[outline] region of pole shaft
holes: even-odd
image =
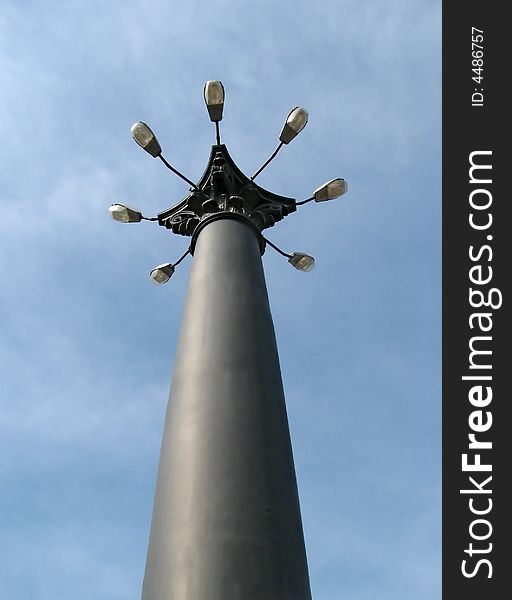
[[[176,357],[162,445],[153,516],[142,596],[142,600],[310,600],[311,596],[292,453],[276,343],[256,234],[249,226],[236,220],[216,220],[202,230],[197,240]]]

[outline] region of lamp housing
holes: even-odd
[[[313,196],[316,202],[321,202],[331,200],[339,197],[347,192],[348,188],[347,182],[342,178],[336,178],[325,183],[314,191]]]
[[[156,158],[161,154],[161,147],[156,137],[150,127],[145,122],[136,122],[131,128],[131,134],[136,143],[152,156]]]
[[[308,272],[312,270],[315,265],[315,261],[313,257],[304,253],[298,252],[293,252],[288,260],[291,265],[297,269],[304,272]]]
[[[141,212],[136,209],[127,206],[119,203],[113,203],[109,208],[109,212],[111,217],[116,221],[123,223],[132,223],[141,221],[143,217]]]
[[[287,144],[291,142],[304,128],[308,121],[308,112],[304,109],[300,107],[295,107],[289,114],[284,125],[279,138],[282,143]]]
[[[159,285],[167,283],[175,271],[174,265],[170,263],[165,263],[156,267],[150,271],[150,276],[151,280],[154,284]]]
[[[222,120],[225,94],[223,84],[219,81],[207,81],[204,87],[204,98],[211,122],[218,122]]]

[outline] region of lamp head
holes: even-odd
[[[314,258],[311,256],[303,253],[297,252],[293,252],[288,261],[289,263],[297,269],[304,272],[309,272],[314,268],[315,262]]]
[[[142,213],[136,209],[127,206],[122,204],[115,203],[110,206],[109,209],[110,216],[115,220],[122,223],[127,223],[140,222],[142,219]]]
[[[289,114],[284,125],[279,138],[282,143],[287,144],[293,140],[302,130],[308,122],[308,112],[304,109],[300,107],[295,107]]]
[[[151,270],[150,275],[151,280],[154,284],[159,285],[167,283],[175,271],[175,267],[170,263],[165,263],[158,266]]]
[[[328,181],[314,191],[313,196],[316,202],[319,202],[331,200],[337,198],[347,192],[348,188],[347,182],[343,178],[339,178]]]
[[[151,155],[156,158],[161,154],[161,147],[156,137],[148,125],[143,122],[136,122],[131,128],[132,136],[136,143]]]
[[[222,121],[224,100],[225,96],[224,88],[221,82],[216,80],[214,81],[208,81],[204,87],[204,98],[211,122],[217,122]]]

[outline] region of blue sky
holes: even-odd
[[[133,600],[140,597],[162,427],[190,262],[182,263],[169,285],[159,288],[149,284],[148,269],[181,256],[187,241],[149,223],[123,227],[108,219],[107,208],[113,201],[135,205],[151,216],[182,199],[188,186],[137,147],[130,137],[130,125],[139,119],[151,123],[169,160],[193,180],[201,176],[215,136],[201,98],[204,81],[219,78],[227,89],[222,139],[241,169],[250,176],[273,150],[289,109],[301,104],[311,113],[307,127],[258,178],[260,186],[301,200],[326,179],[341,176],[349,181],[349,193],[333,203],[308,204],[266,234],[286,251],[305,251],[317,257],[317,268],[307,275],[294,270],[277,254],[267,249],[264,264],[279,347],[297,471],[314,600],[430,600],[440,597],[440,2],[423,0],[294,2],[133,0],[48,2],[6,0],[0,16],[1,201],[0,476],[2,596],[11,599]]]

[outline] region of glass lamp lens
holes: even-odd
[[[141,122],[137,122],[132,126],[131,131],[132,135],[134,139],[141,147],[145,148],[151,141],[155,137],[153,133],[149,127],[145,123]]]
[[[208,81],[205,86],[204,91],[205,102],[208,106],[215,105],[223,104],[224,100],[224,89],[220,81]]]
[[[314,268],[315,262],[313,257],[304,253],[294,252],[289,259],[290,264],[295,267],[295,268],[304,272],[309,272]]]
[[[174,266],[170,263],[165,263],[154,268],[150,273],[151,281],[157,285],[165,284],[171,277],[175,270]]]
[[[329,199],[334,199],[344,194],[347,190],[347,185],[345,179],[337,178],[330,182],[327,186]]]
[[[297,134],[304,128],[308,121],[308,112],[302,108],[298,107],[293,109],[289,115],[286,122],[289,127]]]

